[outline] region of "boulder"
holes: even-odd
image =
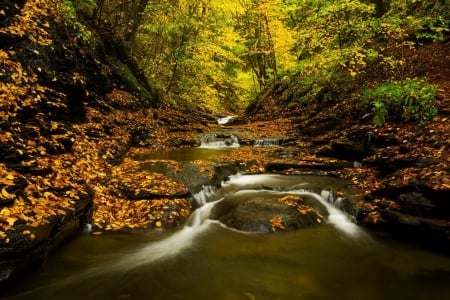
[[[315,207],[302,197],[295,195],[288,195],[275,198],[271,197],[253,198],[242,201],[238,199],[226,199],[215,206],[212,215],[212,219],[217,219],[227,226],[239,230],[249,232],[267,233],[278,231],[290,231],[317,225],[323,223],[326,212],[325,208],[320,209],[324,214],[319,213]]]

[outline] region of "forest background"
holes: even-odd
[[[405,66],[404,48],[420,47],[424,44],[444,40],[449,34],[449,3],[445,0],[419,1],[415,0],[329,1],[305,0],[300,1],[262,0],[244,0],[222,1],[218,0],[170,1],[126,1],[122,0],[66,1],[66,8],[73,17],[85,16],[93,22],[98,29],[110,32],[122,38],[143,71],[150,85],[159,91],[156,105],[167,105],[203,107],[213,111],[244,109],[261,91],[275,82],[294,82],[298,87],[298,96],[287,100],[287,105],[294,106],[303,105],[320,97],[353,98],[365,109],[375,114],[375,121],[381,125],[388,118],[423,122],[436,114],[433,102],[437,91],[422,78],[409,78]],[[95,38],[80,25],[79,30],[80,38],[95,45]],[[383,74],[382,79],[366,80],[373,70]]]

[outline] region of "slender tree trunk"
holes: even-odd
[[[274,80],[278,80],[278,74],[276,58],[275,47],[271,33],[269,23],[269,19],[268,21],[267,15],[264,15],[265,24],[266,28],[266,32],[268,40],[268,44],[270,55],[269,66],[273,71]]]
[[[94,23],[95,26],[99,26],[100,19],[105,1],[106,0],[97,0],[96,5],[93,11],[92,19]]]
[[[385,11],[385,6],[383,2],[383,0],[373,0],[371,1],[375,4],[376,10],[376,17],[378,17],[378,18],[382,17]]]
[[[140,25],[141,25],[142,17],[149,1],[150,0],[139,0],[138,4],[134,6],[131,24],[127,29],[127,31],[125,35],[125,40],[129,42],[133,39]]]

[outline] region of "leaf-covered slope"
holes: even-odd
[[[131,62],[122,44],[109,35],[100,36],[73,16],[62,1],[29,0],[25,1],[4,1],[0,7],[0,266],[0,281],[13,277],[28,264],[39,264],[54,247],[93,218],[93,224],[99,228],[112,230],[166,226],[173,226],[184,220],[190,211],[184,186],[159,174],[148,172],[144,175],[135,165],[132,175],[129,168],[116,167],[123,160],[130,146],[152,146],[156,149],[197,143],[196,132],[206,130],[207,116],[200,112],[179,112],[172,110],[151,108],[156,102],[151,91],[144,90],[146,85],[134,72],[137,67]],[[135,188],[142,192],[137,200],[135,193],[126,194]]]

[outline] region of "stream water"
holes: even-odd
[[[218,190],[206,188],[194,197],[201,206],[191,216],[184,227],[175,230],[147,231],[138,231],[123,233],[105,233],[99,236],[84,233],[67,243],[40,269],[29,274],[5,291],[0,291],[0,299],[180,299],[370,299],[442,299],[450,294],[450,259],[415,247],[390,240],[380,240],[353,223],[350,218],[325,200],[329,189],[342,189],[345,183],[331,177],[317,176],[283,176],[267,174],[263,175],[235,175]],[[296,231],[271,234],[246,233],[228,228],[209,217],[214,206],[222,201],[236,201],[240,198],[260,197],[275,196],[287,194],[297,194],[314,198],[327,209],[329,214],[326,224]]]

